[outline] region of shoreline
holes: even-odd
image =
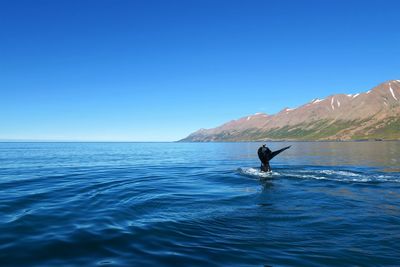
[[[342,143],[351,142],[400,142],[400,140],[396,139],[391,140],[375,139],[370,139],[350,140],[271,140],[265,139],[267,140],[253,140],[233,141],[183,141],[174,141],[177,143],[242,143],[249,142],[247,143],[255,142],[253,143],[268,142],[344,142]]]
[[[61,141],[31,140],[0,140],[0,143],[251,143],[274,142],[294,142],[292,143],[301,142],[316,142],[321,143],[336,142],[340,143],[341,142],[345,143],[354,142],[360,143],[361,142],[400,142],[400,140],[396,139],[391,140],[377,139],[371,139],[349,140],[283,140],[270,140],[267,139],[263,140],[251,140],[229,141],[225,141],[221,140],[215,141],[180,141],[182,140],[174,141],[65,141],[59,140]]]

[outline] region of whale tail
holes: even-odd
[[[262,162],[261,167],[260,167],[262,172],[267,172],[271,171],[271,168],[269,162],[272,159],[277,155],[286,150],[290,148],[292,146],[288,146],[273,152],[268,148],[264,145],[258,149],[258,155],[261,162]]]
[[[285,147],[279,150],[273,152],[268,155],[268,161],[275,157],[277,155],[286,150],[290,148],[292,146],[288,146],[286,147]]]

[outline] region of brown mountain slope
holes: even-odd
[[[215,128],[198,130],[182,140],[198,142],[211,141],[246,141],[269,140],[342,140],[365,139],[393,139],[400,140],[400,80],[393,80],[378,85],[368,92],[351,95],[339,94],[329,96],[324,99],[316,99],[295,109],[285,109],[274,115],[259,113],[231,121]]]

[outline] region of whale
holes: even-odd
[[[271,168],[269,162],[271,160],[276,156],[282,152],[290,148],[292,146],[288,146],[278,150],[274,151],[271,151],[265,144],[259,148],[257,152],[259,158],[261,162],[261,164],[260,168],[262,172],[271,172]]]

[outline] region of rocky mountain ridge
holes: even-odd
[[[339,94],[331,95],[323,99],[314,99],[308,103],[293,109],[286,108],[274,115],[268,115],[264,113],[258,113],[228,122],[218,127],[210,129],[201,129],[179,141],[198,142],[221,141],[250,141],[273,140],[364,140],[372,139],[400,140],[400,80],[392,80],[383,83],[364,93],[352,94]]]

